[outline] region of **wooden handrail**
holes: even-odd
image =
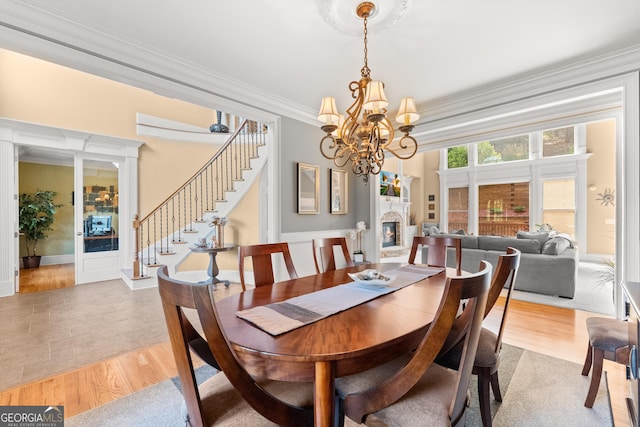
[[[210,160],[206,163],[196,172],[180,187],[170,195],[148,214],[137,222],[141,223],[149,219],[152,215],[163,207],[181,191],[194,181],[198,177],[215,161],[232,142],[249,121],[245,118],[229,138]]]
[[[141,219],[136,215],[132,224],[135,237],[133,278],[142,278],[144,273],[142,267],[146,252],[147,266],[158,265],[157,256],[172,254],[174,244],[186,243],[181,233],[195,233],[194,223],[205,222],[205,214],[215,211],[216,204],[226,200],[225,194],[235,188],[234,181],[242,180],[242,171],[250,168],[250,159],[256,157],[258,147],[265,144],[265,132],[262,124],[244,119],[237,128],[215,154],[184,183]]]

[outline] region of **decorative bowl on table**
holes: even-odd
[[[396,276],[392,275],[387,275],[376,270],[369,269],[356,273],[348,273],[349,277],[357,283],[368,286],[380,287],[387,286],[395,280]]]

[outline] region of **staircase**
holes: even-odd
[[[210,240],[215,233],[215,227],[209,227],[208,222],[215,216],[227,216],[242,198],[266,163],[267,158],[266,154],[260,155],[260,148],[270,142],[272,136],[267,126],[254,121],[244,120],[214,156],[184,184],[142,219],[134,217],[135,245],[132,274],[127,275],[125,281],[133,290],[157,286],[156,271],[160,265],[167,265],[171,274],[175,273],[177,268],[191,253],[189,249],[200,237]]]

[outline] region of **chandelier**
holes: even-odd
[[[359,81],[353,81],[348,85],[354,102],[346,111],[346,116],[338,114],[334,97],[323,97],[318,118],[324,124],[320,127],[327,134],[320,140],[320,149],[323,156],[328,159],[333,160],[336,166],[343,167],[350,161],[353,173],[368,182],[370,176],[381,172],[385,157],[384,150],[388,151],[398,158],[405,160],[414,156],[417,150],[417,142],[409,133],[416,127],[412,124],[419,119],[413,96],[401,99],[396,119],[401,125],[398,130],[404,134],[394,144],[394,128],[387,116],[388,102],[384,93],[384,82],[372,80],[367,57],[367,27],[368,19],[376,10],[373,2],[361,2],[356,9],[357,16],[364,20],[364,65],[361,70],[361,77]]]

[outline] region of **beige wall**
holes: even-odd
[[[259,243],[258,227],[257,229],[259,211],[257,205],[259,186],[259,180],[256,180],[244,197],[229,216],[227,225],[225,227],[225,243],[233,243],[239,246],[245,245],[258,244]],[[205,254],[193,254],[180,266],[179,271],[203,270],[208,265],[209,259],[209,255]],[[238,257],[236,251],[230,251],[219,253],[216,258],[217,264],[220,270],[238,270]],[[251,268],[247,265],[246,271]]]
[[[72,167],[19,162],[19,193],[31,193],[37,190],[53,191],[57,193],[54,199],[54,203],[64,205],[56,211],[54,222],[52,226],[53,230],[48,234],[48,238],[37,243],[37,255],[45,256],[74,254],[74,210],[71,200],[71,195],[74,188],[74,171]],[[23,237],[20,237],[20,256],[27,256]]]
[[[165,141],[136,135],[136,112],[144,113],[203,127],[215,122],[215,111],[185,102],[156,95],[151,92],[5,50],[0,49],[0,117],[89,132],[145,141],[140,150],[139,167],[139,209],[142,217],[180,186],[215,153],[218,147],[206,144]],[[255,221],[245,223],[238,235],[257,236],[258,225]],[[257,196],[251,203],[257,207]]]
[[[587,253],[596,254],[613,255],[615,251],[615,205],[604,206],[599,199],[606,189],[616,190],[615,183],[615,120],[610,120],[592,123],[587,126],[587,152],[594,154],[587,160],[587,186],[595,185],[595,190],[587,190],[587,232],[588,240]]]
[[[437,223],[441,223],[440,214],[440,206],[441,200],[439,190],[440,192],[440,184],[438,172],[439,168],[440,154],[438,150],[435,150],[424,153],[424,179],[425,183],[424,188],[424,195],[425,193],[423,204],[425,213],[423,222]],[[435,204],[435,211],[427,209],[429,204]],[[428,219],[428,213],[435,213],[435,219]],[[431,202],[428,199],[428,195],[434,195],[435,200]]]

